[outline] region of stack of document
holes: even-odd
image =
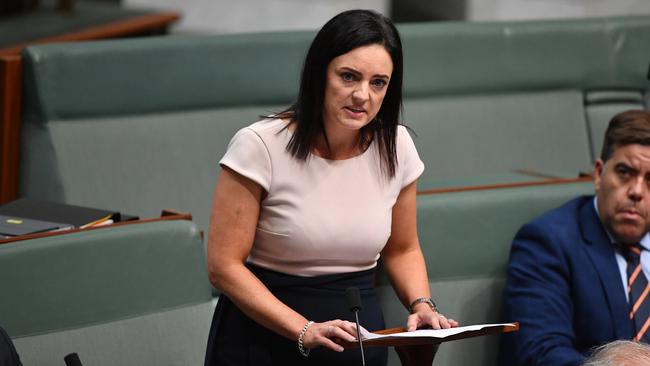
[[[500,329],[504,328],[505,331],[518,329],[518,324],[514,323],[501,323],[497,324],[481,324],[442,329],[421,329],[409,332],[402,332],[387,334],[372,333],[361,327],[361,337],[363,341],[370,340],[388,340],[404,338],[433,338],[443,340],[452,336],[482,330]]]

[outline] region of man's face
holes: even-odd
[[[615,147],[613,154],[605,164],[599,158],[596,162],[594,179],[600,217],[602,223],[618,243],[630,245],[636,243],[650,230],[650,146],[644,146],[636,144]]]

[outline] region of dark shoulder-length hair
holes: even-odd
[[[277,117],[289,119],[296,127],[286,149],[298,160],[307,160],[318,137],[322,135],[328,140],[324,133],[323,114],[327,67],[333,59],[356,48],[368,45],[377,44],[383,45],[393,61],[393,70],[383,102],[375,118],[360,130],[360,147],[366,148],[371,141],[376,140],[380,156],[381,172],[390,177],[394,177],[397,165],[396,146],[397,128],[402,107],[403,59],[401,41],[397,30],[394,25],[387,17],[370,10],[351,10],[340,13],[325,24],[315,37],[307,53],[302,70],[299,92],[295,103],[285,110],[277,114]]]

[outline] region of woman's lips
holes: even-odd
[[[365,110],[361,108],[358,108],[346,106],[344,108],[347,112],[353,116],[357,117],[362,116],[365,114]]]

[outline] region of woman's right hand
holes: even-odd
[[[310,349],[322,346],[341,353],[345,348],[335,342],[338,339],[350,342],[355,342],[357,339],[356,324],[351,322],[338,319],[321,323],[313,323],[307,330],[303,338],[303,343],[304,347]]]

